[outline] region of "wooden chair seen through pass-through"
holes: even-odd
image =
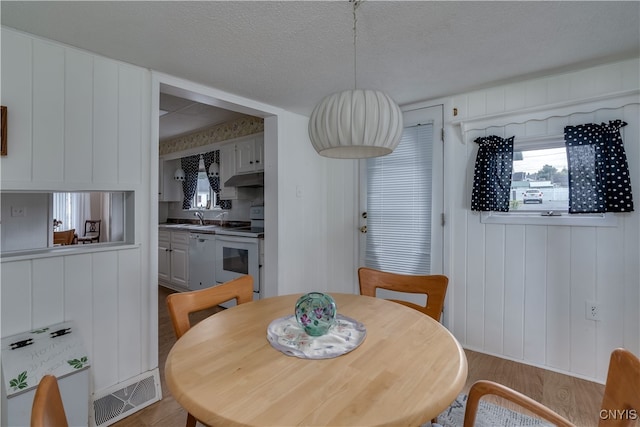
[[[98,243],[100,240],[101,228],[101,224],[102,220],[85,220],[84,233],[83,237],[78,237],[78,242],[83,243]]]
[[[640,416],[640,359],[626,349],[617,348],[612,353],[600,412],[594,408],[594,413],[599,415],[599,427],[624,427],[636,425],[636,421]],[[538,416],[560,427],[575,427],[573,423],[558,414],[547,407],[525,395],[503,385],[490,381],[481,380],[474,383],[471,388],[467,400],[463,427],[473,427],[477,417],[477,412],[480,399],[486,395],[495,395],[510,401]]]
[[[376,297],[376,289],[383,289],[407,293],[427,295],[426,305],[422,306],[411,302],[392,299],[391,301],[402,304],[428,315],[437,321],[441,321],[440,320],[444,305],[448,283],[448,278],[443,275],[410,275],[387,272],[366,267],[360,267],[358,271],[360,291],[361,295]]]
[[[231,300],[235,299],[237,304],[247,303],[253,301],[253,277],[249,275],[245,275],[216,286],[200,290],[185,292],[181,292],[170,294],[167,298],[167,303],[168,309],[175,333],[178,339],[188,331],[191,327],[189,316],[190,314],[214,307]],[[193,415],[188,414],[186,427],[194,427],[197,421]]]
[[[45,375],[41,380],[36,390],[32,406],[30,425],[32,427],[67,427],[68,423],[56,377],[52,375]]]

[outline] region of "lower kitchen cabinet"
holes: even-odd
[[[176,290],[188,290],[189,256],[189,233],[182,231],[173,231],[159,230],[158,235],[158,279],[161,284]]]

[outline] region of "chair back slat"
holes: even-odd
[[[417,310],[428,315],[438,321],[440,320],[444,305],[448,283],[448,278],[443,275],[409,275],[387,272],[365,267],[361,267],[358,271],[360,290],[361,295],[376,297],[376,289],[384,289],[399,292],[427,295],[426,306],[421,306],[411,302],[393,299],[394,302],[399,303]]]
[[[189,314],[211,308],[236,298],[237,305],[253,301],[253,277],[249,275],[245,275],[216,286],[200,290],[170,294],[167,298],[167,303],[169,312],[173,325],[176,337],[179,338],[191,328]]]

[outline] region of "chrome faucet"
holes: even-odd
[[[203,214],[201,212],[197,211],[193,214],[199,218],[200,225],[204,225],[204,223]]]
[[[229,212],[228,211],[224,211],[222,212],[216,216],[216,219],[220,219],[222,216],[222,220],[220,220],[220,224],[223,228],[226,224],[226,218]]]

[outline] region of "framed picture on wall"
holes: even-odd
[[[1,117],[0,126],[1,142],[0,145],[0,155],[5,156],[7,155],[7,106],[0,106]]]

